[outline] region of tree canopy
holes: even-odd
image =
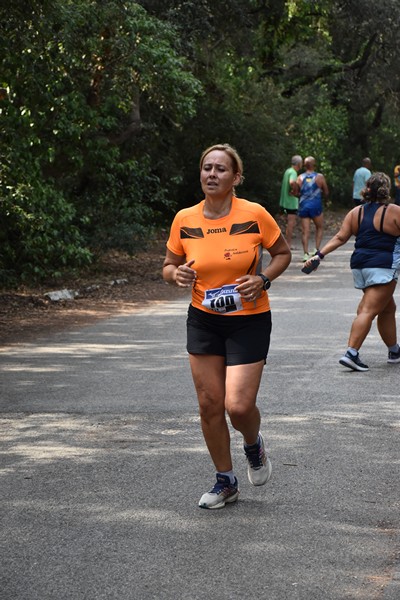
[[[399,106],[400,78],[396,65],[400,42],[397,0],[286,0],[200,0],[131,2],[120,0],[16,0],[9,6],[0,6],[0,131],[2,136],[0,174],[0,281],[3,285],[61,275],[65,269],[79,268],[110,247],[132,252],[159,228],[168,224],[174,211],[200,199],[198,160],[203,148],[218,142],[229,142],[237,148],[245,164],[245,180],[239,194],[261,203],[273,213],[277,211],[282,174],[293,154],[314,155],[331,188],[331,205],[345,205],[351,201],[352,175],[364,156],[371,156],[374,169],[390,173],[398,162],[397,149],[399,134],[395,124]]]

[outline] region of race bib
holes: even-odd
[[[204,298],[202,305],[208,309],[220,313],[226,313],[238,311],[243,309],[241,298],[239,292],[235,291],[236,285],[234,284],[229,284],[218,288],[207,290],[205,292]]]

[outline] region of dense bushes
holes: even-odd
[[[216,4],[210,0],[177,2],[153,0],[138,2],[71,0],[18,0],[0,10],[1,68],[0,95],[0,285],[60,276],[66,269],[79,269],[107,248],[120,248],[132,252],[158,228],[168,223],[175,210],[199,199],[198,158],[205,146],[220,141],[235,144],[244,159],[245,181],[240,194],[263,203],[272,212],[277,210],[281,177],[292,153],[314,154],[331,187],[333,203],[346,204],[350,199],[352,174],[363,156],[370,153],[375,168],[390,171],[395,161],[398,132],[392,125],[399,101],[399,77],[395,68],[400,37],[398,23],[393,20],[396,1],[383,0],[378,9],[372,0],[345,3],[335,2],[299,2],[225,0]]]

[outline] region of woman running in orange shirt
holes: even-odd
[[[290,250],[275,220],[260,204],[237,198],[235,188],[243,180],[243,164],[236,150],[227,144],[217,144],[204,151],[200,161],[200,180],[205,199],[195,206],[179,211],[172,222],[163,269],[164,280],[177,286],[192,288],[192,298],[187,317],[187,345],[192,375],[198,398],[202,430],[208,449],[217,472],[215,485],[200,498],[200,508],[215,509],[237,500],[239,493],[238,482],[233,470],[227,414],[233,427],[243,435],[245,453],[248,463],[248,478],[253,485],[263,485],[269,480],[272,469],[260,430],[260,413],[255,403],[269,347],[271,327],[271,315],[267,290],[271,284],[289,265],[291,258]],[[270,263],[262,270],[263,248],[270,253]]]

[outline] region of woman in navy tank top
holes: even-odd
[[[357,308],[357,314],[352,324],[347,350],[339,361],[343,365],[355,371],[368,371],[369,367],[360,360],[359,351],[370,330],[373,321],[376,317],[378,331],[388,351],[387,363],[400,363],[400,348],[397,342],[396,321],[396,305],[393,297],[400,270],[400,207],[390,202],[390,194],[391,184],[390,179],[386,174],[377,172],[370,177],[363,193],[363,204],[352,209],[346,216],[339,230],[314,257],[310,258],[305,264],[305,272],[310,272],[318,267],[322,258],[344,244],[354,235],[356,239],[350,262],[355,288],[362,290],[363,296]]]

